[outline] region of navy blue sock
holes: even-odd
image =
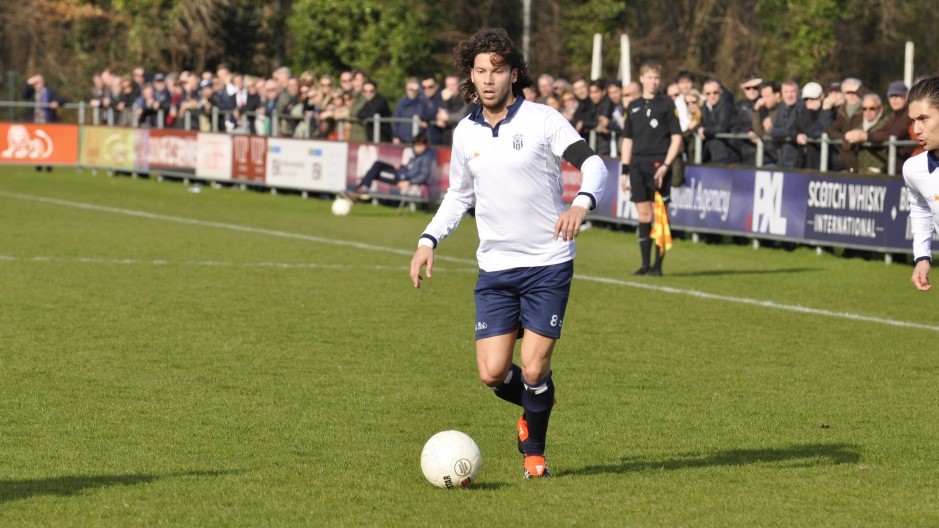
[[[512,364],[505,380],[500,384],[492,388],[497,397],[521,407],[523,403],[523,392],[524,388],[521,370],[518,365]]]
[[[529,435],[523,446],[526,455],[543,455],[545,451],[546,436],[555,393],[555,388],[550,372],[547,377],[534,385],[525,384],[522,396],[522,404],[528,426]]]
[[[651,231],[652,225],[650,221],[646,223],[640,223],[638,226],[638,236],[642,261],[642,267],[648,268],[650,264],[650,259],[652,246]]]

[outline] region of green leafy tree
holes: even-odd
[[[431,60],[433,48],[433,28],[429,28],[428,3],[411,0],[363,0],[349,1],[327,0],[299,0],[293,3],[292,11],[286,21],[287,28],[294,37],[292,48],[288,51],[289,61],[297,71],[312,70],[318,75],[356,68],[361,69],[378,82],[381,91],[390,99],[403,92],[404,80],[410,75],[442,72],[443,65]]]
[[[626,8],[624,2],[615,0],[563,0],[561,8],[564,13],[560,30],[562,35],[567,36],[564,40],[564,51],[567,61],[564,74],[569,77],[578,76],[590,77],[592,61],[594,34],[600,33],[603,37],[601,77],[614,78],[619,67],[620,47],[619,37],[626,19]]]
[[[757,11],[762,24],[761,30],[763,75],[773,79],[795,78],[803,83],[814,78],[832,58],[838,42],[837,28],[855,16],[846,11],[843,0],[766,0],[758,4]]]

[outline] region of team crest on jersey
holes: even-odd
[[[517,134],[513,136],[513,148],[516,150],[521,150],[523,147],[523,135],[521,134]]]

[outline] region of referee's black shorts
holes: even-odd
[[[665,154],[656,156],[640,155],[634,155],[630,161],[629,168],[629,173],[631,192],[631,201],[637,203],[653,201],[656,189],[660,192],[665,202],[670,199],[671,178],[669,172],[664,176],[661,189],[657,189],[654,176],[658,167],[664,163]]]

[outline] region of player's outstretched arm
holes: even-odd
[[[930,260],[921,260],[915,265],[911,280],[914,286],[920,291],[926,292],[932,288],[928,278],[931,267]]]
[[[429,279],[432,275],[432,271],[434,256],[432,247],[420,245],[412,258],[410,266],[410,277],[415,288],[420,288],[422,279],[421,274],[421,268],[426,266],[426,272]]]

